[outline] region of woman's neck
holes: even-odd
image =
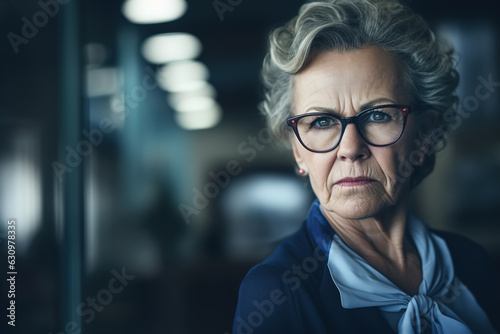
[[[418,288],[422,279],[421,262],[418,252],[411,237],[407,231],[407,205],[401,205],[390,212],[364,219],[346,219],[328,211],[323,213],[335,231],[345,244],[369,263],[373,267],[408,294],[413,295],[418,293]]]

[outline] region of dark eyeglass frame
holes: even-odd
[[[412,110],[411,105],[393,104],[388,104],[384,105],[378,105],[362,111],[355,116],[344,118],[339,117],[330,113],[309,113],[296,116],[287,119],[286,124],[292,128],[297,138],[304,148],[315,153],[327,153],[337,148],[341,141],[347,125],[353,123],[362,139],[369,145],[377,147],[382,147],[389,146],[397,142],[401,137],[405,129],[408,115]],[[378,145],[370,143],[363,135],[358,126],[358,120],[362,115],[380,108],[395,108],[400,110],[403,115],[403,126],[399,135],[395,140],[388,144]],[[303,142],[297,128],[298,121],[303,118],[309,116],[326,116],[335,118],[341,122],[342,127],[339,139],[336,145],[329,149],[320,151],[308,148]]]

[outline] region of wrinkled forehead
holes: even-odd
[[[351,51],[324,51],[311,60],[307,67],[293,77],[293,100],[294,114],[300,114],[314,107],[321,107],[335,109],[341,113],[359,109],[375,100],[385,103],[395,103],[402,104],[409,103],[409,97],[404,82],[400,60],[394,55],[377,46],[373,46]]]

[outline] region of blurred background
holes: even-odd
[[[3,264],[7,261],[7,220],[16,220],[16,327],[5,327],[13,333],[230,333],[239,284],[250,267],[264,259],[283,238],[297,230],[304,219],[313,196],[307,182],[296,175],[291,153],[272,142],[257,109],[261,96],[259,73],[270,30],[295,16],[303,1],[293,0],[86,0],[0,0],[1,51],[0,71],[0,244]],[[457,232],[478,241],[500,264],[500,178],[499,85],[477,89],[486,82],[499,82],[499,29],[494,0],[440,2],[417,0],[405,2],[428,20],[438,33],[453,42],[459,55],[460,91],[463,112],[445,150],[439,153],[435,171],[416,191],[413,208],[431,227]],[[2,279],[1,310],[8,306],[6,279]]]

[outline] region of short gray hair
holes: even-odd
[[[272,32],[269,39],[269,50],[263,62],[262,79],[264,86],[264,99],[259,108],[266,118],[267,126],[276,137],[289,142],[290,132],[286,125],[286,119],[292,115],[292,88],[293,76],[301,71],[319,52],[328,50],[347,51],[359,49],[377,44],[387,51],[396,55],[401,61],[405,83],[412,99],[412,108],[417,111],[432,111],[438,115],[436,127],[445,135],[448,130],[447,125],[442,116],[446,113],[449,121],[450,112],[454,113],[458,100],[455,91],[458,84],[458,73],[455,68],[452,48],[439,43],[426,22],[409,8],[394,0],[327,0],[304,4],[295,18]],[[412,179],[412,183],[417,184],[433,170],[435,159],[435,150],[425,160],[424,165],[419,167]],[[439,144],[444,148],[445,136],[441,136]]]

